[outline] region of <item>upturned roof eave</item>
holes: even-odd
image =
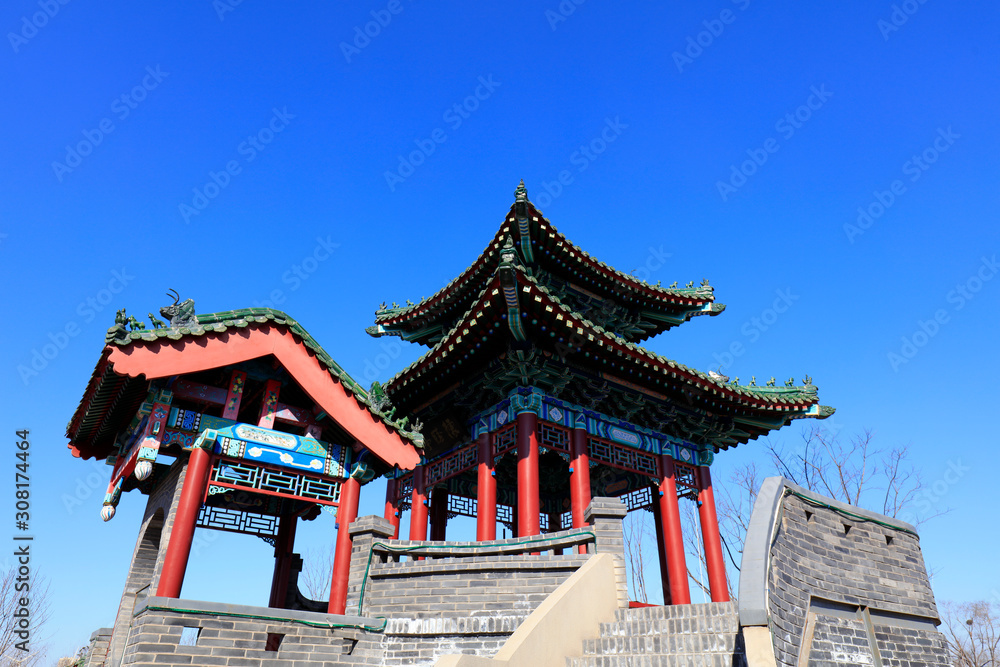
[[[719,306],[692,313],[690,317],[699,314],[718,315],[725,307],[721,304],[715,304],[713,289],[707,285],[679,288],[651,285],[629,274],[620,271],[595,258],[574,244],[556,229],[529,201],[527,207],[529,220],[538,223],[538,228],[548,234],[537,244],[555,247],[564,258],[575,260],[585,266],[592,273],[617,282],[623,287],[646,299],[646,303],[640,305],[640,309],[656,311],[659,305],[662,312],[678,313],[710,304]],[[481,282],[496,262],[496,258],[505,237],[510,234],[520,240],[520,231],[516,226],[515,204],[511,208],[496,235],[474,262],[458,276],[431,296],[411,305],[381,309],[376,312],[375,323],[382,330],[371,335],[399,335],[395,328],[406,328],[408,322],[420,322],[416,326],[426,326],[426,321],[435,321],[445,307],[474,297],[469,293],[473,285]],[[672,308],[662,308],[669,304]]]
[[[134,345],[178,341],[194,337],[221,334],[232,328],[240,329],[274,325],[287,331],[311,352],[335,382],[339,384],[365,409],[379,422],[405,442],[418,447],[422,437],[416,431],[408,431],[400,424],[377,411],[372,405],[367,391],[348,374],[297,321],[281,311],[265,308],[244,309],[197,315],[198,325],[190,327],[170,327],[130,331],[120,324],[108,329],[102,355],[89,381],[88,386],[68,425],[66,434],[70,441],[69,446],[76,456],[94,443],[77,443],[77,438],[95,397],[100,394],[109,369],[115,377],[125,377],[115,369],[110,357],[115,348],[126,348]]]
[[[564,305],[542,285],[518,268],[518,287],[530,285],[532,290],[537,290],[550,305],[585,329],[584,339],[599,341],[613,353],[624,354],[643,364],[653,364],[654,369],[689,384],[695,385],[704,393],[713,395],[733,406],[762,411],[783,419],[788,418],[813,416],[823,418],[832,414],[832,409],[818,405],[818,389],[812,385],[773,387],[746,386],[721,381],[706,374],[657,354],[601,328]],[[415,380],[414,376],[437,365],[446,354],[445,349],[456,344],[459,332],[470,330],[465,339],[469,340],[475,337],[471,322],[484,310],[486,301],[493,298],[492,291],[499,289],[499,278],[496,274],[480,293],[473,305],[468,308],[455,327],[427,352],[388,381],[385,386],[388,395],[396,393],[402,385]],[[817,411],[815,415],[805,413]]]

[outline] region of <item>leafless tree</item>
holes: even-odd
[[[653,534],[653,528],[649,517],[649,513],[643,510],[637,510],[627,514],[623,522],[623,532],[627,573],[632,589],[632,595],[636,601],[648,603],[648,595],[645,582],[645,560],[642,545],[650,541],[649,537]]]
[[[924,486],[922,476],[910,462],[907,447],[903,446],[887,449],[875,446],[873,430],[866,429],[844,441],[835,433],[831,433],[821,425],[814,425],[803,437],[802,448],[796,451],[787,451],[769,440],[767,447],[772,468],[779,474],[808,489],[855,506],[862,506],[894,518],[914,501]]]
[[[301,592],[312,600],[328,600],[334,562],[334,555],[333,544],[326,548],[310,549],[305,555],[299,580]]]
[[[760,461],[753,461],[734,470],[727,483],[714,485],[724,556],[731,569],[738,571],[745,537],[758,491],[766,476],[780,475],[803,487],[841,501],[895,517],[908,510],[926,488],[923,478],[912,463],[906,446],[884,448],[877,446],[873,432],[867,429],[845,440],[822,425],[815,425],[804,433],[800,447],[790,449],[771,439],[764,440],[765,457]],[[697,504],[681,499],[681,508],[686,557],[690,582],[708,596],[709,592]],[[635,537],[625,532],[626,553],[641,553],[641,547],[629,543]],[[735,598],[737,584],[735,578],[729,578],[730,597]],[[940,510],[918,518],[918,524],[945,512]],[[645,589],[645,581],[633,585],[633,590]]]
[[[18,567],[14,565],[7,568],[0,575],[0,667],[29,667],[40,665],[44,659],[47,651],[44,629],[50,615],[50,600],[48,581],[34,573],[28,583],[31,587],[25,591],[22,586],[25,582],[23,578],[19,581]],[[24,645],[18,646],[25,638],[18,633],[24,630],[20,626],[20,619],[14,615],[21,606],[21,598],[27,598],[29,617],[29,652],[22,651]]]
[[[851,505],[862,507],[896,518],[911,507],[926,487],[922,476],[912,463],[906,446],[883,448],[876,445],[873,432],[867,429],[845,440],[820,425],[815,425],[803,434],[800,448],[789,449],[774,441],[768,440],[764,444],[767,455],[767,464],[749,463],[735,469],[727,484],[716,486],[720,530],[729,552],[727,556],[737,568],[742,552],[743,544],[756,496],[765,476],[780,475],[805,488]],[[935,513],[923,516],[915,520],[918,524],[947,511],[939,508]]]
[[[942,630],[947,637],[954,667],[1000,667],[1000,602],[978,601],[963,604],[947,603],[943,606]]]

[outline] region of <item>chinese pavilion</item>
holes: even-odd
[[[382,386],[373,385],[371,401],[379,409],[388,405],[422,423],[424,441],[420,464],[411,471],[401,464],[388,477],[386,515],[398,532],[400,511],[410,509],[410,540],[426,540],[429,520],[431,540],[443,540],[449,515],[476,517],[478,540],[495,540],[498,521],[519,537],[585,526],[584,511],[593,496],[620,496],[631,510],[646,508],[654,513],[665,604],[690,603],[678,498],[689,498],[698,504],[712,601],[729,600],[710,470],[714,454],[806,417],[826,418],[834,410],[818,404],[817,390],[808,377],[799,387],[791,379],[782,386],[745,386],[716,373],[702,373],[642,348],[641,342],[700,315],[717,315],[723,311],[707,281],[685,287],[652,285],[607,266],[571,243],[531,204],[522,181],[515,193],[515,202],[488,246],[465,271],[434,295],[415,304],[378,309],[372,336],[396,336],[428,347],[429,351]]]
[[[710,471],[714,453],[745,443],[802,417],[827,418],[834,410],[820,405],[812,382],[744,386],[717,373],[702,373],[644,349],[640,343],[696,316],[722,313],[709,284],[661,287],[615,270],[573,245],[530,203],[522,182],[497,233],[474,263],[436,294],[415,304],[379,308],[370,335],[395,336],[429,347],[424,355],[384,384],[364,390],[288,315],[264,307],[197,315],[191,299],[159,309],[168,324],[150,315],[151,329],[119,310],[81,401],[68,426],[69,448],[76,457],[105,460],[113,469],[100,515],[110,521],[123,493],[135,489],[149,497],[109,648],[110,664],[118,664],[125,649],[132,617],[142,595],[179,598],[197,527],[255,535],[274,545],[275,560],[269,607],[344,615],[351,575],[352,525],[357,515],[361,486],[382,475],[388,478],[385,515],[398,537],[401,511],[410,510],[410,540],[444,540],[449,515],[476,517],[478,541],[496,540],[498,522],[519,538],[584,526],[591,498],[616,495],[631,509],[654,512],[664,601],[671,605],[691,602],[678,499],[697,502],[712,601],[729,599]],[[329,601],[308,601],[292,584],[301,561],[293,551],[297,521],[315,519],[324,508],[337,514],[338,528]]]
[[[310,607],[289,590],[297,521],[315,519],[322,508],[334,509],[343,528],[357,517],[360,485],[389,470],[414,468],[419,462],[420,434],[407,428],[407,422],[372,409],[367,395],[297,322],[281,312],[259,308],[195,316],[193,300],[173,304],[160,310],[169,325],[150,315],[151,330],[120,310],[82,399],[66,430],[75,457],[104,459],[113,469],[101,513],[106,521],[112,518],[122,493],[136,488],[150,498],[118,616],[112,652],[119,658],[133,607],[141,594],[179,598],[196,526],[255,535],[276,546],[270,607]],[[322,610],[344,614],[351,546],[348,530],[338,530],[330,598]]]

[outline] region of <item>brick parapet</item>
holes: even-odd
[[[246,606],[152,597],[136,610],[131,634],[124,653],[123,666],[146,667],[205,665],[239,665],[245,667],[288,667],[312,663],[332,666],[349,665],[382,665],[381,622],[375,619]],[[181,645],[184,628],[193,628],[196,638],[191,645]],[[269,635],[282,635],[276,651],[268,651]]]
[[[628,607],[628,595],[622,522],[627,514],[627,508],[619,498],[598,497],[593,499],[585,511],[584,520],[590,524],[594,533],[594,553],[611,553],[615,560],[615,577],[619,608]]]
[[[937,629],[938,613],[916,533],[908,524],[817,495],[780,478],[766,479],[758,496],[745,543],[740,586],[739,611],[741,626],[770,626],[775,659],[779,667],[798,664],[801,652],[817,651],[817,656],[831,655],[861,641],[861,630],[869,653],[899,656],[898,646],[906,645],[910,633],[913,646],[920,647],[924,665],[948,665],[943,637]],[[858,661],[865,652],[860,650],[853,654]]]

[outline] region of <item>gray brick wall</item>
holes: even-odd
[[[529,545],[516,541],[419,543],[387,540],[392,528],[380,517],[361,517],[350,527],[353,541],[347,611],[356,613],[364,586],[364,617],[334,616],[313,611],[273,609],[151,597],[140,599],[133,609],[134,590],[148,583],[156,585],[183,478],[183,465],[178,465],[150,497],[142,532],[133,561],[114,639],[118,644],[123,666],[225,665],[290,667],[356,665],[432,665],[440,656],[453,653],[494,654],[523,621],[550,594],[597,552],[614,553],[622,590],[625,584],[621,520],[625,509],[617,499],[595,499],[590,514],[593,526],[585,531],[563,531],[538,537]],[[167,518],[158,550],[151,529],[160,515]],[[278,651],[267,651],[268,635],[284,635]],[[182,644],[185,626],[198,632],[196,644]],[[578,556],[575,546],[587,544],[588,554]],[[400,556],[399,549],[416,549]]]
[[[910,623],[915,634],[909,644],[931,647],[922,652],[926,657],[920,664],[948,665],[942,636],[934,627],[938,621],[938,613],[924,564],[918,538],[912,534],[870,521],[854,519],[836,511],[809,503],[794,495],[785,495],[782,502],[779,521],[770,550],[769,589],[768,605],[776,657],[779,665],[796,665],[808,613],[818,599],[886,613],[883,618],[897,614],[905,620],[892,623],[895,633],[882,632],[886,636],[903,631],[898,625]],[[829,621],[821,627],[823,648],[818,648],[819,635],[814,634],[813,650],[832,656],[833,647],[845,648],[861,640],[855,632],[858,621],[849,622],[841,618],[843,623]],[[899,655],[894,639],[885,644],[879,639],[876,647],[887,654]],[[831,658],[815,664],[845,664]],[[839,639],[835,636],[838,629],[843,632]]]
[[[897,627],[875,624],[874,629],[881,655],[883,667],[909,667],[917,665],[949,665],[946,659],[949,650],[945,638],[941,633],[924,631],[914,628]]]
[[[382,659],[381,634],[360,628],[334,626],[343,625],[380,625],[377,620],[303,612],[290,612],[267,608],[197,602],[153,597],[138,609],[124,655],[123,666],[146,667],[205,665],[228,665],[246,667],[299,667],[306,663],[332,667],[343,665],[380,665]],[[197,637],[192,646],[181,643],[185,628],[196,628]],[[276,651],[268,651],[268,634],[283,635]]]
[[[832,616],[818,615],[813,633],[813,639],[808,664],[812,667],[841,667],[845,665],[857,666],[874,664],[867,633],[864,623],[857,619],[846,619]]]
[[[100,628],[91,635],[87,661],[85,667],[100,667],[105,664],[106,659],[112,634],[112,628]]]

